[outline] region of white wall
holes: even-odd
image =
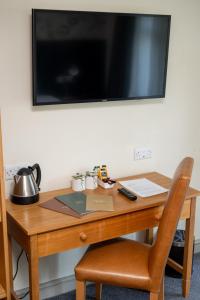
[[[95,165],[104,163],[108,165],[112,176],[116,177],[153,170],[159,171],[171,176],[178,162],[186,155],[192,155],[196,161],[192,185],[200,189],[200,155],[199,122],[198,117],[200,106],[199,102],[200,96],[200,62],[199,58],[200,48],[200,0],[170,0],[166,1],[156,0],[87,0],[83,1],[79,0],[1,0],[0,5],[0,104],[3,119],[4,153],[5,164],[32,163],[38,162],[42,170],[42,191],[69,186],[70,178],[73,173],[90,169]],[[104,103],[65,105],[32,108],[31,100],[31,8],[67,9],[148,13],[160,13],[172,15],[166,96],[164,100],[125,101],[113,103]],[[81,248],[73,251],[41,260],[41,282],[64,276],[73,273],[73,266],[82,253]],[[133,161],[133,148],[147,145],[153,152],[152,159],[141,161]],[[17,280],[15,288],[19,289],[27,285],[26,267]],[[200,205],[197,207],[196,238],[200,238]],[[16,246],[15,253],[20,250]],[[21,262],[25,265],[25,260]]]

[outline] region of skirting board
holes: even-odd
[[[75,289],[75,276],[73,275],[68,275],[70,276],[60,278],[44,283],[40,284],[40,295],[41,299],[45,299],[71,291]],[[23,295],[29,290],[26,288],[24,289],[23,289],[16,291],[18,297],[23,297]],[[29,299],[29,295],[28,295],[24,298],[22,299],[27,300]]]
[[[200,239],[196,240],[195,239],[194,253],[199,253],[200,251]]]
[[[69,276],[57,279],[44,283],[40,284],[40,287],[41,299],[45,299],[56,296],[56,295],[60,295],[73,290],[75,289],[75,278],[74,274]],[[200,239],[199,239],[195,241],[195,244],[194,253],[199,253],[200,251]],[[27,291],[27,289],[22,289],[17,291],[17,295],[20,297],[22,297]],[[25,300],[29,299],[29,296],[28,296],[23,299]]]

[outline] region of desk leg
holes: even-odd
[[[194,234],[195,214],[196,202],[196,198],[192,198],[191,200],[190,211],[190,218],[186,219],[185,238],[184,256],[183,267],[183,274],[182,287],[182,291],[183,297],[189,297],[191,278],[192,263],[193,251],[193,244]]]
[[[8,247],[9,261],[10,281],[10,287],[12,291],[13,289],[13,266],[12,261],[13,263],[12,254],[12,239],[10,235],[8,235]]]
[[[39,261],[38,252],[37,235],[33,235],[35,236],[31,236],[29,240],[29,251],[28,255],[29,265],[29,281],[30,295],[30,299],[33,300],[38,300],[40,299],[39,286]]]
[[[9,263],[9,274],[11,294],[11,299],[14,300],[18,299],[14,291],[13,282],[13,266],[12,261],[13,263],[12,254],[12,239],[10,235],[8,233],[8,247]]]

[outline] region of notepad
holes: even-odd
[[[74,192],[74,193],[58,196],[56,196],[56,199],[60,201],[64,204],[66,205],[81,215],[85,214],[87,213],[86,208],[86,196],[84,193],[80,192]]]
[[[113,198],[112,196],[100,195],[87,195],[86,208],[87,211],[113,211],[114,209],[113,202]]]
[[[141,197],[148,197],[164,193],[168,191],[169,190],[145,178],[140,178],[138,179],[131,180],[125,181],[119,181],[120,184],[130,191],[134,193],[135,193]]]

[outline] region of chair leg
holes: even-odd
[[[161,282],[160,292],[158,293],[156,293],[150,292],[150,300],[164,300],[164,277]]]
[[[164,276],[161,282],[161,286],[159,296],[159,300],[164,300]]]
[[[150,292],[150,300],[159,300],[159,293],[156,293]]]
[[[101,300],[102,290],[102,284],[100,283],[96,283],[96,300]]]
[[[86,283],[84,281],[80,281],[76,280],[76,300],[85,300],[86,298]]]

